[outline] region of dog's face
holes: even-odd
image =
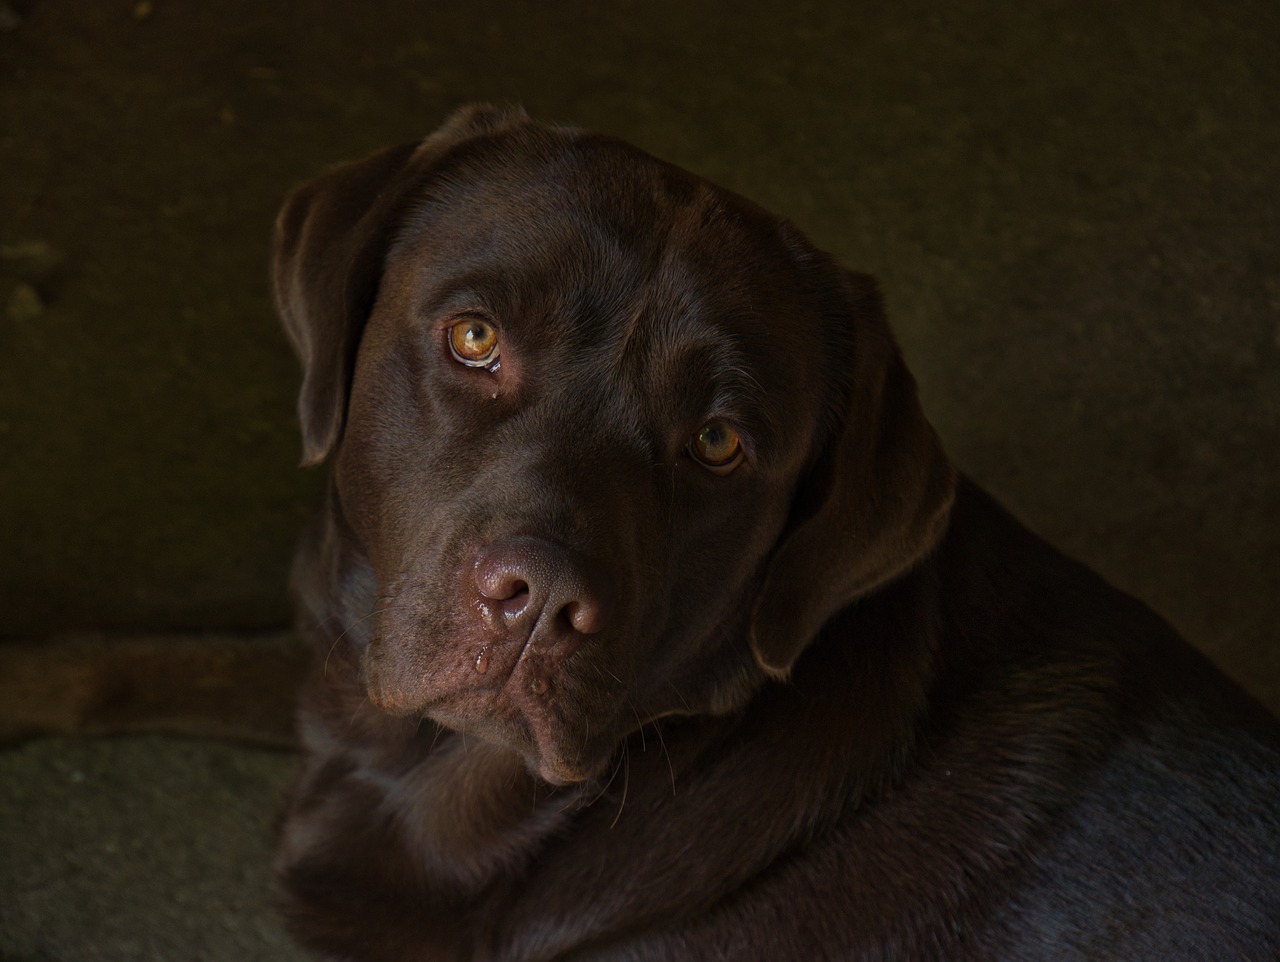
[[[950,490],[950,471],[915,406],[913,392],[865,282],[835,269],[789,226],[729,193],[613,140],[534,124],[518,114],[472,109],[421,145],[338,170],[298,191],[281,217],[276,272],[280,308],[308,371],[301,408],[310,461],[334,454],[337,500],[377,583],[376,628],[362,661],[370,698],[386,712],[420,715],[516,751],[547,781],[567,784],[604,768],[622,737],[657,716],[731,711],[769,676],[786,670],[831,611],[913,562],[934,539]],[[856,405],[908,407],[887,436],[868,425],[864,437],[848,438],[847,412]],[[874,491],[841,492],[857,472],[875,480]],[[925,484],[902,477],[907,464],[937,475]]]
[[[340,497],[374,567],[381,590],[378,628],[366,665],[371,695],[386,710],[425,713],[444,724],[516,747],[549,778],[580,779],[607,756],[621,731],[686,704],[725,699],[745,678],[752,659],[724,642],[741,637],[761,564],[784,525],[794,484],[813,444],[826,382],[824,332],[785,267],[790,258],[774,223],[673,170],[601,142],[567,143],[507,133],[442,166],[426,190],[406,205],[404,225],[390,248],[375,308],[364,331],[337,470]]]

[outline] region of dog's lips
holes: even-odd
[[[542,662],[535,646],[507,646],[469,633],[441,645],[426,645],[420,638],[409,641],[384,635],[366,655],[365,678],[370,701],[389,714],[424,716],[447,728],[506,748],[520,755],[531,770],[553,786],[583,782],[605,769],[611,756],[613,720],[581,702],[572,665],[559,662],[554,669]],[[622,698],[597,695],[589,700],[596,705],[616,705]],[[418,658],[398,659],[395,650],[417,652]],[[435,651],[431,657],[421,658],[423,651]]]
[[[592,757],[579,726],[563,722],[552,708],[533,705],[517,705],[513,699],[501,697],[478,699],[471,692],[441,699],[426,706],[422,713],[444,727],[508,749],[519,755],[530,769],[552,785],[574,784],[591,778],[607,765],[608,755]],[[592,727],[601,731],[604,725]]]

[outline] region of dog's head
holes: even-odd
[[[937,541],[952,497],[953,472],[919,406],[869,278],[839,269],[786,223],[725,190],[608,137],[536,124],[519,111],[477,107],[461,111],[428,139],[334,169],[294,192],[278,220],[274,269],[278,307],[305,369],[300,408],[307,464],[333,457],[337,501],[377,582],[376,629],[362,658],[370,698],[387,712],[419,714],[518,751],[545,779],[562,784],[600,770],[625,735],[651,719],[674,713],[721,713],[738,707],[770,676],[781,677],[835,612],[913,565]]]

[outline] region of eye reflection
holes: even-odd
[[[496,329],[490,323],[478,318],[466,318],[448,329],[448,343],[452,356],[461,363],[469,367],[492,367],[499,358],[499,341]]]
[[[741,438],[735,430],[721,421],[711,421],[701,427],[691,440],[688,449],[691,456],[702,465],[716,473],[727,474],[736,467],[742,456]]]

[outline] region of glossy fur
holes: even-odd
[[[305,368],[300,407],[307,462],[333,462],[329,500],[300,553],[295,579],[302,628],[314,642],[317,668],[300,713],[307,760],[284,817],[279,860],[287,916],[296,936],[327,960],[704,960],[1275,959],[1280,948],[1280,738],[1276,724],[1144,607],[1037,539],[951,466],[923,415],[869,279],[841,269],[790,226],[742,199],[607,137],[535,124],[516,111],[469,108],[425,141],[331,170],[292,195],[278,223],[275,274],[279,309]],[[461,317],[484,317],[499,333],[497,369],[466,368],[448,353],[447,329]],[[723,476],[694,461],[687,442],[710,419],[730,424],[743,437],[743,461]]]

